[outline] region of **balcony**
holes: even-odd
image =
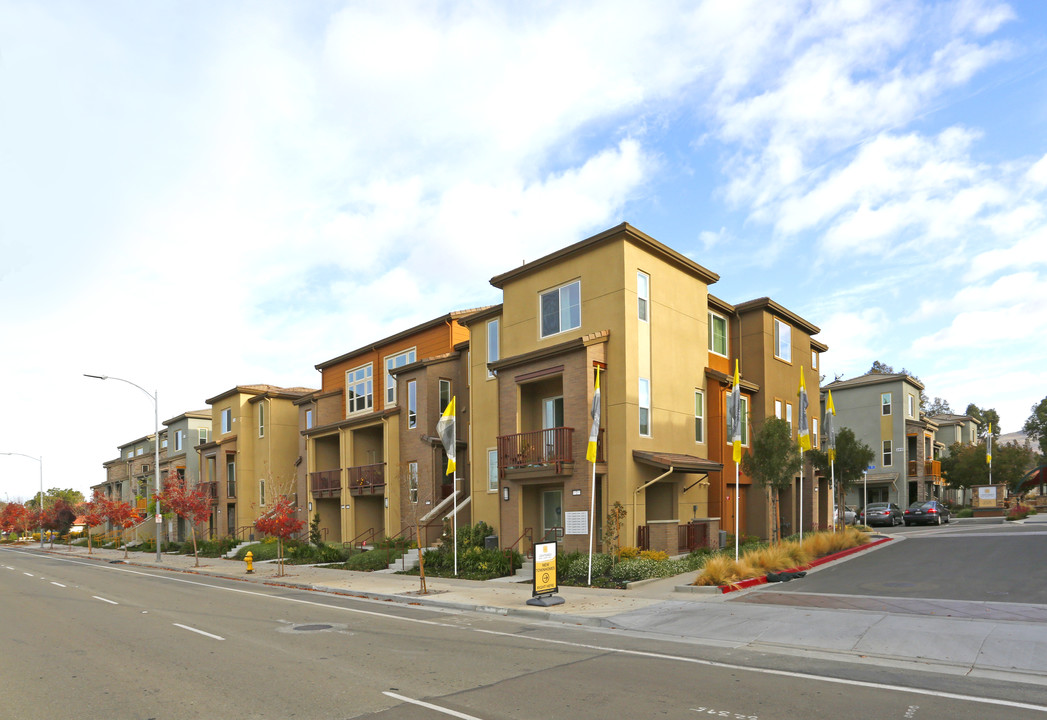
[[[202,482],[198,485],[205,491],[205,496],[209,498],[212,504],[218,504],[218,499],[217,482]]]
[[[922,474],[918,473],[921,463],[918,461],[908,461],[908,477],[917,477],[922,476],[937,479],[941,477],[941,465],[940,461],[926,461],[922,464],[923,470]]]
[[[327,470],[323,471],[315,472],[309,474],[310,490],[315,498],[323,498],[340,497],[341,493],[341,489],[340,470]]]
[[[520,478],[531,476],[568,475],[573,471],[573,449],[572,445],[574,428],[558,427],[548,429],[502,436],[498,436],[498,463],[500,477],[513,476]]]
[[[385,462],[376,464],[352,467],[348,468],[350,494],[356,496],[384,493],[385,479]]]

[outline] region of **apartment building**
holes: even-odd
[[[453,396],[459,418],[468,417],[469,399],[465,370],[469,333],[458,321],[471,311],[451,312],[316,365],[322,376],[320,389],[297,400],[304,468],[298,474],[300,497],[306,498],[309,518],[319,515],[319,527],[325,542],[366,542],[407,532],[418,523],[429,523],[440,518],[434,510],[450,495],[453,477],[446,476],[447,460],[434,427]],[[459,444],[463,449],[457,466],[463,496],[468,488],[468,465],[465,461],[466,433],[459,433]],[[451,507],[450,501],[439,510]]]
[[[186,412],[164,421],[165,430],[161,435],[161,449],[160,474],[162,481],[173,473],[184,479],[191,488],[200,482],[199,455],[194,448],[198,445],[208,443],[213,420],[209,409]],[[180,543],[189,539],[191,530],[188,523],[181,518],[170,520],[172,526],[168,537]]]
[[[254,533],[254,523],[277,497],[294,493],[299,461],[299,411],[295,401],[314,392],[312,388],[284,388],[271,385],[239,385],[206,400],[211,421],[206,441],[195,446],[199,458],[200,482],[207,484],[214,510],[207,525],[210,536],[230,535],[248,538]]]

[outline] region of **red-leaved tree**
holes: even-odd
[[[0,529],[6,532],[15,532],[20,536],[26,532],[32,525],[32,515],[29,509],[20,503],[8,503],[0,513]]]
[[[110,502],[107,511],[107,516],[108,520],[125,531],[141,521],[141,517],[136,508],[126,501],[120,500],[115,500]],[[125,555],[125,560],[128,556],[128,549],[126,543],[124,543]]]
[[[175,472],[168,475],[165,480],[163,489],[159,496],[160,506],[175,513],[180,517],[189,521],[191,532],[196,566],[199,566],[197,541],[196,536],[196,525],[207,519],[211,512],[211,505],[210,496],[206,487],[200,485],[190,488],[184,479]]]
[[[297,509],[295,503],[286,497],[280,497],[272,508],[255,522],[255,528],[264,535],[276,537],[278,542],[279,576],[284,575],[282,542],[300,532],[306,522],[297,518]]]
[[[50,506],[45,508],[43,515],[43,528],[50,532],[50,543],[53,550],[55,535],[62,535],[67,533],[75,520],[76,514],[72,506],[63,498],[59,497]]]
[[[91,500],[83,504],[82,509],[82,514],[84,519],[84,523],[87,528],[89,554],[92,554],[92,537],[91,532],[92,528],[96,527],[106,522],[111,503],[108,497],[96,489]]]

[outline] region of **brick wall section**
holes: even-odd
[[[678,551],[678,523],[674,521],[654,521],[648,523],[649,533],[649,542],[650,550],[665,552],[670,555],[676,555]]]

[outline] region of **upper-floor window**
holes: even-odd
[[[488,449],[487,453],[488,457],[488,492],[497,492],[499,480],[498,475],[497,449]]]
[[[417,387],[415,379],[407,382],[407,425],[409,429],[414,429],[417,425]]]
[[[651,436],[650,419],[651,402],[650,389],[650,381],[646,378],[639,378],[639,395],[638,399],[639,411],[639,433],[643,436]]]
[[[391,372],[394,369],[415,362],[416,358],[416,352],[415,347],[395,355],[387,356],[385,359],[386,372],[385,383],[385,401],[386,405],[394,405],[396,402],[396,382]]]
[[[540,294],[540,307],[541,337],[546,337],[581,327],[580,326],[580,280],[562,286]]]
[[[232,416],[230,407],[221,411],[221,433],[227,433],[231,432],[231,428]]]
[[[694,401],[695,407],[694,411],[695,415],[695,441],[699,443],[705,442],[704,431],[704,392],[701,390],[695,390],[695,396]]]
[[[346,416],[359,412],[373,409],[373,392],[372,365],[369,363],[365,365],[346,372]]]
[[[208,436],[209,434],[207,428],[199,428],[198,431],[198,438],[199,444],[204,444],[208,442]]]
[[[265,401],[263,400],[258,403],[258,437],[264,437],[265,433]]]
[[[305,425],[306,429],[311,429],[313,426],[313,409],[308,407],[305,411]]]
[[[810,438],[812,447],[817,448],[819,445],[818,418],[811,418],[810,434]]]
[[[650,278],[646,273],[637,272],[638,319],[642,321],[649,321],[649,302]]]
[[[892,414],[892,394],[888,392],[889,393],[882,393],[881,397],[882,409],[882,415],[887,416]]]
[[[266,505],[266,494],[265,479],[259,479],[259,491],[258,489],[259,497],[259,505],[262,506]]]
[[[451,385],[451,381],[446,379],[439,379],[439,395],[440,413],[442,414],[451,400],[451,394],[452,390]]]
[[[134,456],[134,452],[133,447],[132,449],[128,449],[125,454],[126,459],[127,458],[131,458]]]
[[[883,443],[883,466],[888,467],[892,465],[892,440],[885,440]]]
[[[741,444],[748,447],[748,426],[749,398],[743,395],[739,397],[740,402]],[[726,442],[729,446],[733,442],[728,428],[725,434]]]
[[[916,417],[915,401],[915,397],[912,393],[907,395],[908,405],[908,412],[910,417]]]
[[[168,445],[168,438],[166,433],[162,436],[161,441],[161,449],[167,449]]]
[[[708,347],[709,351],[722,356],[727,356],[727,322],[726,318],[710,311],[708,314],[709,322],[709,340]]]
[[[409,501],[412,503],[418,503],[418,462],[409,462],[407,466],[407,475],[409,494]]]
[[[817,370],[818,366],[818,361],[819,359],[817,351],[812,349],[811,356],[812,354],[812,369]]]
[[[177,430],[174,435],[175,443],[175,451],[178,452],[183,449],[183,435],[182,430]]]
[[[500,341],[499,334],[500,324],[498,318],[487,322],[487,364],[494,362],[500,359]],[[487,374],[488,378],[492,378],[496,375],[488,368]]]
[[[137,447],[135,452],[136,456],[138,456],[142,455],[144,451],[144,447]]]
[[[793,423],[793,407],[791,403],[785,403],[785,420],[789,425],[791,431]]]
[[[783,419],[783,401],[779,399],[775,399],[774,402],[775,413],[775,417],[779,419]]]
[[[775,318],[774,321],[774,356],[779,359],[789,362],[791,362],[791,326]]]

